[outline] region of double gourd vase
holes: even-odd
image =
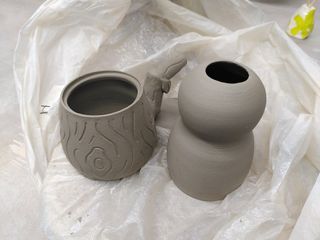
[[[203,200],[221,200],[228,194],[240,186],[248,173],[252,162],[254,150],[254,136],[252,131],[262,117],[266,103],[266,94],[264,86],[258,76],[248,67],[238,63],[226,61],[218,61],[214,62],[208,62],[198,65],[183,81],[179,91],[178,102],[180,118],[175,124],[170,135],[168,145],[168,166],[170,175],[176,185],[185,193],[195,198]]]

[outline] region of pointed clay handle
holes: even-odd
[[[187,63],[187,59],[185,58],[184,58],[179,61],[167,67],[167,68],[164,72],[162,77],[169,80],[170,79],[184,67]]]

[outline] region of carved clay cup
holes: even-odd
[[[69,161],[80,173],[89,178],[99,180],[114,180],[123,178],[131,175],[138,171],[150,158],[157,141],[155,126],[155,118],[160,110],[163,92],[168,92],[170,88],[170,78],[176,74],[186,63],[185,58],[177,63],[172,65],[159,77],[148,74],[143,87],[135,77],[124,72],[112,71],[95,72],[82,76],[71,82],[63,89],[60,99],[60,132],[63,149]]]

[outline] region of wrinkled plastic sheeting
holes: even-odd
[[[185,0],[175,0],[175,2],[199,14],[204,16],[225,27],[231,30],[235,30],[263,23],[265,17],[263,12],[257,7],[248,0],[241,0],[243,1],[235,0],[231,0],[227,1],[223,0]]]
[[[27,23],[21,33],[15,55],[15,76],[20,100],[22,121],[26,144],[26,151],[32,173],[41,189],[41,209],[43,225],[49,239],[289,239],[300,239],[304,232],[308,232],[310,239],[317,239],[320,230],[316,227],[320,213],[313,210],[319,200],[319,189],[320,149],[320,113],[320,67],[294,44],[275,23],[267,23],[233,32],[228,27],[217,22],[214,15],[209,19],[178,4],[165,0],[131,2],[127,0],[67,1],[54,0],[45,2]],[[177,97],[180,82],[201,62],[210,59],[228,59],[246,64],[259,75],[265,86],[267,94],[267,107],[262,119],[255,129],[255,153],[252,167],[244,183],[222,201],[210,202],[199,201],[184,194],[176,187],[168,175],[166,153],[169,130],[157,127],[159,142],[150,161],[137,174],[119,181],[104,182],[89,180],[78,173],[68,162],[60,144],[58,114],[58,101],[61,90],[69,82],[80,75],[94,70],[117,69],[129,72],[142,81],[147,71],[158,72],[168,64],[182,56],[188,57],[188,65],[172,79],[173,85],[171,92],[166,97]],[[42,105],[46,105],[46,114],[40,114],[43,109]],[[229,8],[237,6],[227,3]],[[244,3],[233,0],[232,3]]]

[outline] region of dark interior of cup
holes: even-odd
[[[239,65],[235,63],[223,61],[218,61],[220,62],[216,62],[209,64],[206,68],[206,73],[209,77],[213,79],[221,82],[233,84],[243,82],[247,80],[249,76],[249,75],[246,69]]]
[[[73,90],[68,97],[67,102],[70,108],[74,111],[78,113],[89,115],[98,115],[109,114],[120,110],[128,106],[133,103],[137,96],[137,89],[135,85],[122,78],[113,77],[111,78],[99,78],[91,80],[82,84]]]

